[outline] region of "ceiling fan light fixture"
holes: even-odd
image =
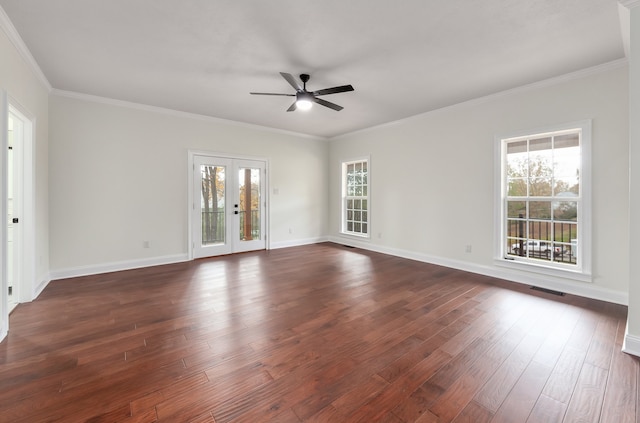
[[[298,100],[296,103],[296,105],[298,109],[303,111],[308,110],[312,108],[312,102],[308,100]]]
[[[314,101],[313,96],[307,92],[298,92],[297,94],[296,105],[297,109],[303,110],[303,111],[311,109]]]
[[[312,91],[307,91],[306,84],[309,80],[310,76],[307,74],[301,74],[300,79],[302,85],[289,73],[280,72],[281,76],[296,90],[296,94],[276,93],[254,92],[250,92],[251,95],[281,96],[290,97],[296,97],[295,101],[290,106],[286,111],[291,112],[298,110],[305,111],[311,109],[314,103],[318,104],[336,111],[341,111],[343,107],[329,101],[325,100],[319,97],[326,95],[354,91],[353,85],[346,85]]]

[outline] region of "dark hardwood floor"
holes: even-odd
[[[638,359],[620,352],[626,321],[626,307],[568,295],[561,297],[531,290],[525,286],[381,254],[328,243],[277,250],[258,252],[52,282],[34,303],[19,305],[10,318],[10,333],[0,346],[0,422],[388,422],[601,422],[622,423],[638,421]]]

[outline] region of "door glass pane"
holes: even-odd
[[[202,224],[202,245],[225,244],[225,166],[201,165],[201,202]]]
[[[261,225],[260,218],[261,220],[260,177],[260,169],[252,168],[240,168],[238,173],[239,193],[239,209],[240,241],[260,240],[262,234],[260,233]]]

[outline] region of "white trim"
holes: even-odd
[[[619,3],[623,6],[629,9],[631,9],[640,6],[640,0],[619,0]]]
[[[493,261],[495,266],[519,272],[535,273],[542,277],[552,277],[590,283],[593,282],[593,278],[591,274],[582,272],[571,268],[569,264],[564,265],[565,268],[552,267],[545,265],[545,261],[541,261],[541,263],[537,263],[533,261],[527,261],[523,262],[516,259],[510,260],[506,260],[501,258],[497,258]]]
[[[509,268],[515,271],[526,271],[528,267],[531,272],[542,274],[553,278],[577,280],[583,282],[592,282],[592,250],[591,246],[592,226],[592,202],[591,198],[592,182],[591,156],[592,134],[592,119],[584,120],[551,125],[496,135],[494,139],[494,260],[497,266]],[[579,265],[572,269],[560,264],[537,265],[529,261],[507,260],[503,251],[505,238],[503,184],[505,180],[503,165],[505,161],[505,155],[503,148],[505,141],[522,137],[531,137],[565,131],[576,129],[581,130],[580,145],[581,158],[580,175],[580,204],[578,220],[580,227],[580,238],[578,248]],[[560,291],[562,289],[549,287]]]
[[[51,94],[56,96],[91,102],[113,106],[167,115],[177,117],[242,127],[252,129],[274,133],[300,137],[313,140],[322,141],[327,141],[328,138],[279,129],[270,127],[247,123],[187,112],[143,104],[75,92],[57,89],[53,89]]]
[[[34,299],[38,296],[51,281],[63,279],[107,273],[148,267],[192,261],[188,254],[173,255],[134,260],[116,262],[86,266],[82,266],[51,271],[51,273],[40,277],[41,281],[37,288],[37,293]],[[278,249],[298,246],[315,244],[329,241],[328,237],[318,237],[316,238],[311,238],[273,243],[270,249]]]
[[[630,20],[631,10],[620,2],[618,4],[618,11],[620,26],[620,31],[623,44],[624,53],[626,58],[630,58]]]
[[[591,133],[592,119],[584,119],[580,120],[563,123],[550,124],[548,125],[508,132],[506,133],[500,133],[495,136],[495,140],[499,141],[503,139],[507,139],[523,137],[527,137],[541,135],[564,131],[568,131],[572,129],[583,129],[583,131],[588,131],[589,136]]]
[[[34,149],[37,124],[36,117],[16,100],[9,95],[9,112],[24,122],[24,133],[21,141],[23,150],[21,167],[22,171],[22,203],[21,207],[22,243],[20,254],[22,258],[22,265],[19,271],[22,281],[17,291],[18,295],[18,302],[29,302],[36,298],[35,260],[36,254],[35,247],[36,243],[35,214],[36,197],[35,192],[35,158]]]
[[[6,35],[24,61],[31,70],[37,79],[42,83],[50,94],[52,90],[52,86],[21,37],[3,8],[0,5],[0,27]]]
[[[264,180],[265,198],[264,197],[266,210],[264,226],[265,244],[265,250],[271,249],[271,237],[270,233],[271,211],[270,188],[270,159],[262,157],[243,155],[237,155],[230,153],[222,153],[203,150],[197,150],[189,149],[187,152],[188,156],[187,183],[188,196],[187,207],[188,224],[187,254],[189,260],[195,260],[194,251],[193,222],[193,211],[195,207],[194,189],[193,180],[195,160],[195,156],[202,156],[235,160],[246,160],[264,162],[265,166],[265,176]]]
[[[341,186],[340,207],[341,212],[340,223],[340,235],[348,237],[353,237],[357,239],[371,239],[372,229],[371,223],[372,197],[372,172],[371,155],[369,154],[355,157],[355,158],[344,159],[340,160],[340,182]],[[346,231],[345,227],[346,219],[345,201],[346,194],[345,190],[346,186],[346,165],[366,161],[367,165],[367,193],[366,197],[367,201],[367,234],[362,234],[354,233]]]
[[[437,256],[404,250],[384,247],[382,246],[339,237],[329,237],[330,242],[352,246],[381,253],[451,268],[459,270],[514,282],[563,292],[584,297],[619,304],[628,305],[628,292],[611,290],[590,284],[572,281],[567,279],[549,276],[542,277],[528,272],[520,272],[492,266],[481,265],[469,262],[445,258]]]
[[[8,215],[7,205],[8,191],[7,179],[8,172],[7,168],[8,160],[8,99],[6,91],[0,88],[0,221],[4,223],[0,227],[0,341],[4,339],[8,333],[9,325],[8,294],[7,255],[7,247],[8,227],[7,223]]]
[[[199,150],[189,149],[188,154],[193,156],[194,155],[206,156],[227,158],[229,159],[250,160],[259,161],[263,161],[268,163],[269,159],[267,157],[236,154],[225,152],[216,152],[204,150]]]
[[[456,109],[462,107],[470,107],[485,104],[498,99],[517,95],[542,88],[550,87],[617,69],[628,65],[628,58],[622,58],[606,63],[563,75],[525,85],[502,91],[466,101],[438,108],[412,116],[389,122],[357,130],[329,138],[330,142],[354,135],[366,133],[389,127],[400,125],[417,119],[421,119],[433,113]]]
[[[633,335],[629,334],[628,329],[629,329],[627,321],[626,331],[625,329],[625,335],[622,347],[622,351],[626,353],[634,355],[640,357],[640,337]]]
[[[50,275],[51,274],[47,273],[44,275],[37,279],[41,281],[35,286],[34,293],[32,300],[32,301],[36,299],[44,290],[52,280]]]
[[[163,265],[178,263],[188,261],[187,253],[172,255],[133,260],[122,261],[116,262],[70,268],[51,271],[50,276],[51,280],[56,280],[84,276],[106,273]]]
[[[628,296],[626,292],[610,290],[589,284],[576,283],[566,280],[555,280],[552,285],[548,283],[552,278],[547,277],[541,278],[533,276],[527,273],[503,270],[489,266],[485,266],[463,261],[449,259],[405,250],[389,248],[365,242],[359,242],[350,238],[342,237],[318,237],[273,243],[270,248],[277,249],[328,242],[356,247],[372,251],[431,264],[444,266],[454,269],[524,284],[562,291],[570,294],[624,305],[628,305]],[[49,281],[146,267],[170,264],[189,261],[187,254],[176,255],[112,263],[93,266],[85,266],[54,271],[41,282],[40,287],[44,288]]]
[[[314,238],[308,238],[304,239],[290,240],[275,242],[271,243],[270,249],[278,249],[308,245],[320,243],[329,241],[328,237],[318,237]]]

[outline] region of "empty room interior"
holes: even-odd
[[[640,0],[446,1],[248,1],[0,0],[0,125],[2,185],[0,248],[0,422],[546,422],[640,422],[640,219],[640,116]]]

